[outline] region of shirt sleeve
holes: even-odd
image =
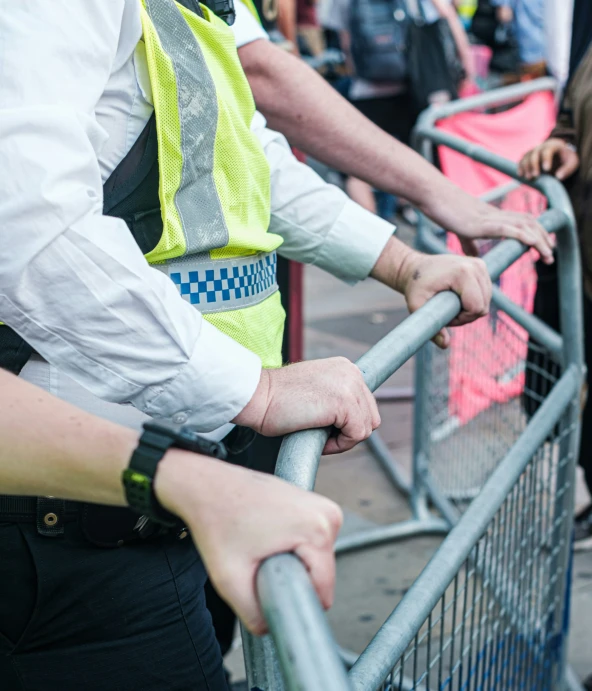
[[[108,135],[98,124],[93,112],[112,71],[116,69],[118,43],[127,25],[123,20],[124,0],[86,0],[82,2],[33,0],[23,3],[0,0],[0,44],[2,48],[2,77],[0,81],[0,170],[2,174],[0,201],[0,319],[10,325],[45,358],[102,399],[131,403],[151,416],[190,419],[202,431],[209,431],[233,419],[251,398],[260,377],[260,359],[204,321],[200,313],[182,299],[168,277],[148,265],[122,220],[102,216],[102,185],[97,154]]]
[[[248,44],[260,39],[270,39],[267,33],[246,6],[239,0],[235,0],[235,21],[231,28],[234,34],[237,49]]]
[[[263,116],[258,112],[253,123],[253,128],[263,145],[271,170],[271,218],[270,231],[281,235],[284,241],[278,252],[286,257],[301,262],[316,265],[349,283],[354,283],[367,277],[394,231],[395,227],[351,201],[340,189],[323,181],[311,168],[301,163],[294,157],[286,140],[282,135],[267,128]]]

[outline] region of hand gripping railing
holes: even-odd
[[[257,589],[271,635],[257,639],[243,631],[248,684],[251,691],[279,691],[283,689],[306,691],[341,691],[354,688],[341,662],[327,622],[305,568],[296,556],[284,553],[266,560],[258,572]],[[356,362],[367,385],[373,392],[456,316],[461,310],[461,300],[454,292],[444,292],[434,297],[381,340]],[[282,444],[276,471],[278,476],[304,489],[313,490],[319,461],[329,433],[326,428],[293,433]],[[580,274],[573,214],[553,209],[541,215],[539,221],[550,234],[566,230],[558,249],[560,263],[561,302],[569,301],[572,311],[581,310]],[[392,648],[385,650],[385,633],[382,629],[370,646],[382,656],[380,662],[373,661],[372,682],[365,686],[364,660],[370,659],[367,653],[352,670],[356,689],[378,689],[378,679],[397,661]],[[577,390],[582,374],[582,344],[580,319],[573,319],[573,324],[563,323],[565,365],[574,365],[568,371]],[[528,249],[516,240],[507,240],[500,243],[484,257],[490,277],[495,280]],[[551,178],[537,183],[567,211],[570,207],[559,184]],[[499,158],[493,165],[516,177],[515,165]],[[385,624],[399,623],[398,609]],[[405,650],[407,643],[402,637],[395,648]],[[562,379],[564,388],[573,389]]]

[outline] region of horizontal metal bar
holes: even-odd
[[[382,402],[412,402],[415,398],[415,391],[414,387],[380,387],[375,393],[376,400]]]
[[[558,83],[555,79],[548,77],[492,90],[466,98],[460,99],[437,105],[433,105],[422,113],[420,117],[420,125],[424,122],[434,122],[458,114],[484,108],[500,107],[523,99],[535,93],[547,91],[556,92],[558,88]]]
[[[286,687],[290,691],[346,691],[351,688],[344,666],[338,655],[337,647],[307,572],[301,561],[293,555],[283,554],[266,561],[259,570],[257,578],[258,592],[264,615],[274,640],[280,661]]]
[[[520,187],[521,183],[514,180],[489,190],[478,197],[489,204],[500,199],[501,199],[511,192]]]
[[[564,344],[562,336],[546,324],[539,318],[527,312],[503,293],[501,289],[494,285],[493,289],[492,302],[521,326],[535,339],[543,346],[548,349],[556,361],[562,362]],[[426,222],[421,233],[421,245],[423,250],[435,254],[449,253],[447,245],[432,232],[431,227],[436,227],[430,222]]]
[[[470,505],[458,523],[454,526],[436,554],[421,573],[396,609],[387,620],[362,654],[350,672],[350,678],[356,691],[373,691],[379,688],[390,671],[401,657],[484,532],[531,459],[579,391],[581,373],[576,365],[570,365],[554,387],[508,454],[491,475],[478,496]]]

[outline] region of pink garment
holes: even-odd
[[[528,334],[506,315],[493,310],[489,316],[473,324],[453,330],[449,366],[449,414],[464,424],[495,403],[504,403],[521,394],[524,387],[524,363],[526,359]],[[515,162],[519,161],[523,154],[547,138],[555,123],[556,113],[553,95],[549,93],[534,94],[513,109],[497,114],[466,113],[455,116],[438,123],[437,128],[483,147]],[[508,177],[445,147],[439,147],[439,157],[444,174],[469,193],[476,196],[511,181]],[[538,254],[533,249],[502,274],[499,287],[514,301],[532,314],[536,284],[535,262]],[[502,208],[539,215],[547,205],[543,195],[523,185],[507,195],[500,204]],[[462,254],[458,237],[448,234],[448,245],[451,251]]]

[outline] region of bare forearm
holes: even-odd
[[[118,505],[126,505],[121,480],[121,472],[126,467],[137,440],[137,433],[88,414],[1,370],[0,372],[0,493],[23,495],[48,495],[84,501]]]
[[[292,56],[283,53],[266,41],[257,41],[240,48],[239,55],[248,77],[258,107],[266,117],[270,126],[284,134],[293,145],[332,167],[364,180],[376,188],[406,198],[441,225],[452,228],[454,221],[453,208],[475,202],[470,197],[440,174],[437,169],[408,147],[402,144],[369,121],[327,84],[314,71]]]

